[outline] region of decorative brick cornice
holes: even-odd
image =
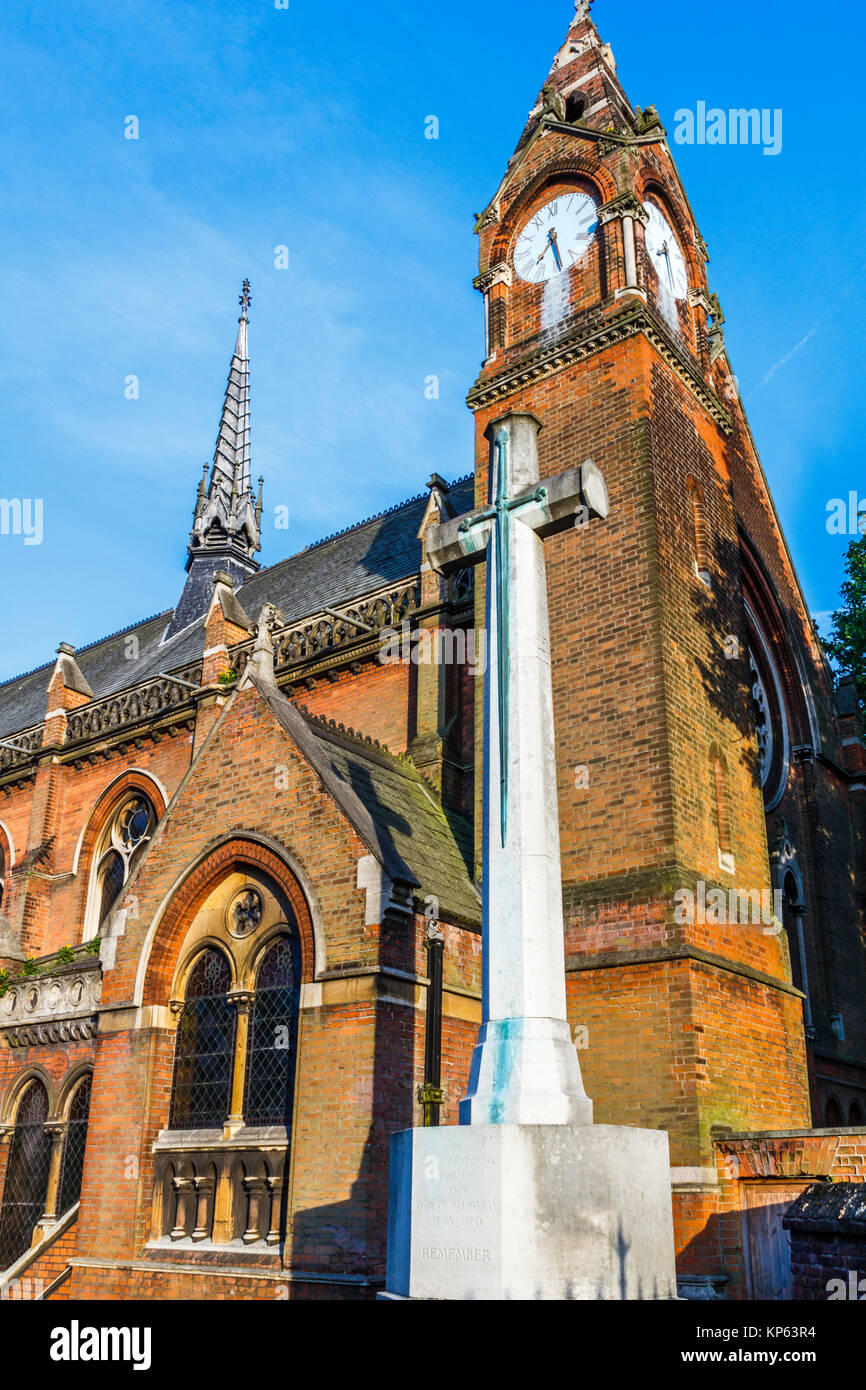
[[[198,661],[170,675],[161,676],[86,705],[72,712],[67,718],[66,744],[74,744],[113,734],[118,729],[156,721],[163,715],[191,702],[191,693],[189,686],[198,684],[201,678],[202,662]]]
[[[302,676],[317,676],[335,667],[379,654],[381,631],[413,616],[421,597],[418,576],[411,576],[335,608],[325,609],[284,627],[274,634],[275,662],[280,686]],[[60,755],[63,762],[93,758],[107,746],[122,751],[129,743],[161,734],[175,735],[180,727],[193,728],[198,702],[213,695],[215,687],[197,689],[202,679],[201,659],[167,674],[161,675],[83,705],[68,714],[64,741]],[[0,747],[0,787],[5,788],[29,776],[43,749],[43,725],[9,736],[14,747]],[[252,638],[229,648],[229,661],[242,676],[252,651]]]
[[[0,1043],[11,1049],[22,1047],[40,1046],[90,1040],[95,1037],[98,1030],[98,1022],[97,1015],[85,1019],[63,1020],[50,1024],[32,1024],[0,1031]]]
[[[717,1161],[729,1177],[741,1179],[772,1178],[829,1177],[836,1164],[840,1140],[838,1134],[823,1135],[818,1132],[813,1135],[802,1135],[776,1138],[750,1137],[716,1139],[715,1144]]]
[[[38,725],[28,728],[9,736],[0,747],[0,776],[10,770],[19,768],[33,761],[41,750],[43,738],[43,723]]]
[[[697,369],[648,307],[641,303],[630,303],[627,310],[616,317],[583,324],[554,343],[539,348],[517,365],[492,378],[479,378],[467,397],[467,403],[473,412],[496,404],[511,395],[641,333],[697,400],[709,417],[729,436],[733,430],[733,418]]]

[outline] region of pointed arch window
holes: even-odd
[[[710,770],[711,792],[718,847],[719,867],[728,872],[734,872],[734,867],[730,797],[728,782],[727,765],[718,746],[714,744],[710,751]]]
[[[172,1129],[216,1128],[222,1126],[229,1115],[237,1012],[228,997],[232,979],[231,969],[225,954],[211,946],[201,952],[190,971],[185,992],[185,1000],[177,1030],[170,1124]]]
[[[830,1097],[825,1105],[824,1127],[834,1129],[843,1127],[843,1117],[841,1107],[838,1102],[834,1097]]]
[[[99,838],[94,859],[94,869],[86,921],[85,940],[96,936],[114,908],[134,868],[150,841],[157,819],[153,804],[144,793],[136,790],[121,800],[107,820]]]
[[[44,1083],[34,1079],[26,1087],[19,1101],[12,1137],[0,1214],[0,1270],[8,1268],[30,1248],[34,1231],[44,1212],[48,1186],[52,1142],[46,1128],[49,1106],[48,1096]]]
[[[705,501],[703,491],[693,478],[689,477],[686,484],[689,506],[695,571],[699,579],[708,587],[712,587],[712,580],[709,563],[708,527]]]
[[[62,1215],[77,1203],[80,1197],[89,1117],[92,1077],[88,1074],[74,1090],[69,1106],[65,1139],[58,1211]]]
[[[294,1094],[294,1078],[299,1011],[301,970],[298,938],[294,935],[278,937],[265,951],[257,974],[249,1037],[244,1116],[247,1125],[291,1125]]]

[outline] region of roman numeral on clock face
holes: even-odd
[[[519,233],[514,248],[514,267],[519,278],[530,283],[540,283],[561,274],[575,264],[586,254],[595,231],[596,205],[587,194],[576,190],[558,194],[534,214]]]

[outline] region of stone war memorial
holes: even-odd
[[[733,373],[715,274],[659,111],[631,103],[608,40],[629,32],[621,5],[549,0],[532,22],[562,19],[496,172],[474,205],[481,362],[466,375],[475,451],[416,448],[385,415],[380,434],[409,478],[386,510],[305,545],[271,523],[284,493],[253,423],[279,367],[266,347],[269,321],[336,381],[326,321],[320,343],[282,320],[281,286],[307,302],[302,255],[284,280],[253,255],[225,276],[226,385],[213,380],[214,453],[187,478],[189,518],[148,475],[148,507],[124,520],[123,545],[173,546],[177,573],[135,563],[127,629],[94,603],[75,629],[44,630],[20,598],[38,664],[0,683],[0,1299],[51,1302],[362,1302],[391,1322],[396,1301],[659,1303],[646,1318],[680,1317],[684,1303],[794,1302],[861,1288],[866,1160],[866,741],[856,676],[834,674],[807,606]],[[319,403],[296,420],[281,394],[261,438],[283,437],[296,500],[336,515],[334,468],[354,488],[364,454],[335,447]],[[173,373],[190,324],[169,297],[149,297]],[[288,27],[323,23],[314,6],[256,19],[281,55]],[[119,582],[97,546],[62,584]],[[498,130],[518,92],[511,65],[488,84]],[[321,479],[303,449],[321,449]]]
[[[482,1020],[458,1127],[422,1127],[396,1135],[392,1141],[388,1265],[388,1291],[410,1297],[494,1299],[675,1297],[676,1285],[667,1136],[663,1132],[594,1124],[566,1014],[561,875],[544,537],[608,513],[609,499],[603,476],[592,461],[540,483],[536,437],[540,424],[532,415],[512,413],[489,424],[491,505],[433,527],[427,533],[427,559],[439,574],[487,558],[485,622],[487,645],[484,703],[482,926],[483,973]]]

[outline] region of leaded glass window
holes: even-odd
[[[78,1202],[80,1196],[88,1125],[91,1090],[91,1077],[87,1076],[76,1088],[69,1109],[64,1151],[58,1212],[62,1215]]]
[[[44,1212],[48,1183],[51,1148],[51,1140],[45,1128],[48,1112],[48,1095],[41,1081],[33,1081],[27,1087],[19,1103],[11,1144],[0,1216],[0,1269],[6,1269],[18,1260],[30,1247],[34,1230]]]
[[[293,1103],[300,989],[300,956],[297,935],[279,937],[264,954],[257,976],[250,1031],[244,1117],[248,1125],[291,1124]]]
[[[184,1005],[177,1031],[170,1125],[174,1129],[214,1128],[222,1126],[229,1113],[236,1020],[235,1010],[227,996],[231,985],[231,971],[226,957],[215,948],[207,948],[198,957],[189,975]]]
[[[140,792],[136,792],[119,802],[102,832],[95,857],[96,865],[92,897],[88,912],[87,935],[96,935],[112,911],[139,858],[150,841],[157,817],[153,806],[149,799]]]
[[[123,858],[112,848],[105,857],[101,866],[101,892],[99,914],[99,920],[100,926],[106,920],[123,886],[125,879],[125,868]]]

